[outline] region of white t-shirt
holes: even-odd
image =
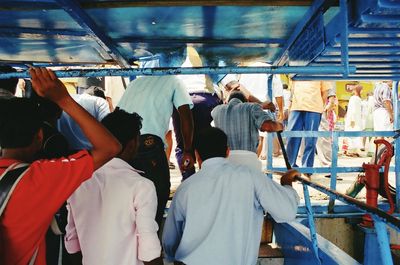
[[[270,100],[268,96],[268,82],[269,74],[241,74],[239,78],[239,83],[243,85],[246,89],[250,91],[252,95],[256,97],[262,101]],[[283,97],[283,88],[281,80],[279,75],[273,75],[272,82],[272,93],[273,101],[277,97]],[[271,65],[262,63],[253,63],[247,66],[252,67],[267,67]]]
[[[119,101],[123,95],[125,91],[125,88],[122,81],[122,78],[124,78],[126,86],[127,85],[128,85],[130,81],[128,77],[112,76],[106,76],[105,79],[105,96],[111,98],[112,100],[113,107],[117,106]]]
[[[164,139],[169,127],[169,122],[174,106],[177,108],[183,105],[189,105],[191,109],[193,105],[190,97],[181,80],[175,76],[144,76],[132,81],[128,86],[123,96],[118,104],[118,107],[130,113],[136,112],[143,118],[141,134],[152,134]]]

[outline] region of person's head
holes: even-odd
[[[96,86],[92,86],[90,87],[89,87],[84,90],[84,94],[88,94],[92,96],[100,97],[101,98],[106,99],[105,92],[105,91],[102,87]]]
[[[55,126],[56,121],[60,118],[62,113],[62,109],[55,103],[45,98],[41,97],[32,89],[31,88],[29,95],[28,95],[30,99],[31,99],[38,105],[39,113],[44,121],[46,121],[50,123]]]
[[[0,79],[0,88],[3,89],[4,89],[12,93],[13,94],[15,94],[17,85],[18,83],[18,78],[10,78],[8,79]],[[16,69],[12,68],[11,66],[5,65],[0,65],[0,73],[7,73],[16,72]]]
[[[131,114],[121,109],[118,109],[113,112],[107,115],[101,122],[118,140],[121,144],[123,148],[119,156],[122,159],[126,161],[133,159],[137,152],[139,146],[139,142],[140,130],[142,127],[142,118],[136,113]]]
[[[363,86],[359,84],[358,84],[354,86],[353,90],[353,94],[360,96],[358,95],[360,95],[363,88]]]
[[[0,103],[0,145],[3,150],[10,149],[21,149],[20,157],[24,157],[27,160],[32,160],[41,147],[43,138],[43,133],[41,129],[42,122],[37,104],[31,100],[26,98],[11,98],[13,99],[3,100]]]
[[[229,150],[227,142],[227,135],[219,128],[212,127],[203,130],[198,134],[195,140],[194,145],[196,157],[198,161],[200,166],[202,162],[208,159],[218,157],[227,157],[229,153]]]
[[[235,98],[240,100],[242,102],[247,102],[247,100],[245,96],[242,92],[238,91],[234,91],[230,93],[228,100],[228,102]]]

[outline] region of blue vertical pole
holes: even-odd
[[[396,187],[396,211],[400,213],[400,138],[395,139],[395,167]],[[393,83],[393,98],[394,120],[394,130],[400,129],[400,120],[398,116],[399,114],[399,99],[398,94],[399,82],[397,81]]]
[[[317,236],[314,220],[313,210],[311,204],[308,188],[307,184],[303,184],[303,190],[306,207],[308,221],[310,232],[311,242],[312,240],[313,251],[317,260],[318,260],[318,264],[321,264],[321,259],[320,261],[319,254]]]
[[[333,131],[332,134],[332,155],[331,168],[331,172],[330,187],[332,190],[336,190],[337,172],[338,150],[339,152],[338,138],[339,140],[337,132]],[[334,208],[334,204],[335,200],[331,197],[329,203],[328,208],[328,212],[333,212]]]
[[[274,133],[268,133],[267,135],[267,139],[264,139],[265,142],[266,140],[267,147],[267,151],[266,149],[267,155],[267,160],[266,162],[267,166],[267,170],[272,170],[273,166],[273,155],[272,157],[273,149],[273,141]],[[272,88],[272,75],[268,75],[268,82],[267,93],[268,97],[271,102],[273,101]],[[269,177],[272,178],[272,174],[268,174]]]
[[[388,235],[388,233],[385,222],[382,221],[378,218],[374,218],[374,224],[377,235],[377,241],[381,256],[382,265],[393,265],[393,262],[390,249],[390,243]]]
[[[349,70],[349,58],[348,37],[349,34],[348,29],[348,11],[347,0],[340,0],[340,12],[342,20],[341,41],[341,63],[343,67],[344,71],[343,75],[344,77],[348,77],[350,71]]]

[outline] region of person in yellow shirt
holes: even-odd
[[[288,121],[288,131],[318,131],[319,126],[321,119],[321,115],[324,109],[324,104],[327,98],[329,89],[334,88],[334,82],[312,81],[292,81],[291,86],[292,101]],[[304,152],[302,156],[302,167],[313,167],[316,147],[317,138],[313,137],[305,137],[305,145]],[[287,150],[289,162],[292,167],[298,167],[296,162],[302,138],[300,137],[289,137],[287,141]]]

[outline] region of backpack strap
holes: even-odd
[[[20,163],[15,163],[8,167],[5,171],[0,177],[0,216],[1,216],[9,200],[11,195],[17,184],[26,172],[28,170],[29,166],[28,164]]]

